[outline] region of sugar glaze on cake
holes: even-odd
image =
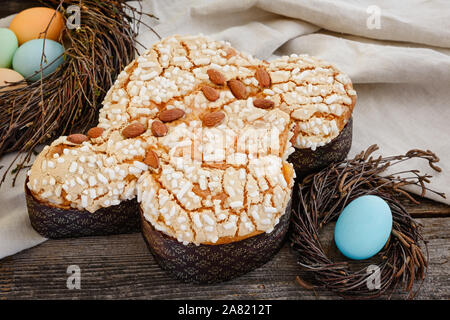
[[[284,213],[290,198],[294,174],[292,167],[286,160],[293,151],[293,147],[314,149],[327,143],[337,136],[351,116],[355,99],[355,93],[348,78],[334,67],[319,60],[305,55],[284,57],[268,63],[236,51],[227,42],[215,41],[202,36],[186,37],[175,36],[162,40],[125,68],[107,94],[99,116],[99,127],[106,129],[101,136],[79,144],[73,144],[64,137],[57,139],[39,155],[29,173],[29,188],[37,198],[57,206],[84,209],[93,212],[102,207],[107,207],[137,196],[146,219],[157,229],[185,243],[224,243],[234,241],[272,230]],[[163,110],[179,109],[185,111],[182,118],[165,123],[169,130],[165,136],[156,137],[151,129]],[[226,80],[239,79],[245,86],[245,97],[237,98],[228,86],[212,83],[208,72],[211,68],[220,72]],[[146,127],[145,133],[133,138],[125,138],[121,132],[131,123],[140,123]],[[219,110],[225,114],[224,119],[214,127],[206,127],[203,122],[206,114]],[[268,71],[271,84],[263,89],[255,74],[260,67]],[[150,150],[158,156],[158,168],[149,167],[144,160]],[[219,94],[213,102],[205,96],[202,86],[213,87]],[[255,107],[256,98],[273,101],[273,108],[266,109]]]

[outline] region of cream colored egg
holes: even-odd
[[[5,86],[11,83],[20,81],[24,79],[24,77],[17,72],[13,70],[4,68],[0,68],[0,92],[6,91],[25,86],[25,83],[20,84],[12,86],[4,87]]]

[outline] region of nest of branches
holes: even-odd
[[[428,189],[426,184],[430,182],[431,175],[422,174],[417,170],[401,171],[393,173],[392,167],[399,163],[415,158],[425,159],[436,172],[442,170],[435,164],[440,160],[432,151],[412,150],[403,155],[373,158],[372,153],[379,148],[373,145],[352,159],[331,165],[318,173],[305,178],[298,186],[298,208],[293,213],[290,237],[291,246],[297,254],[298,262],[312,278],[311,283],[297,277],[297,282],[307,289],[324,288],[344,297],[360,299],[377,297],[385,293],[391,295],[398,286],[403,287],[406,292],[405,298],[413,298],[420,289],[420,284],[416,290],[412,288],[416,281],[422,283],[427,271],[428,251],[426,243],[420,233],[420,226],[411,216],[402,204],[406,197],[412,201],[418,203],[403,187],[410,185],[415,185],[422,189],[422,197],[428,191],[433,192],[445,198],[444,194]],[[384,248],[376,256],[365,262],[333,261],[325,252],[319,238],[319,233],[324,226],[331,221],[336,220],[347,204],[358,197],[371,194],[379,196],[387,202],[392,212],[393,220],[393,227],[390,238]],[[375,278],[366,268],[372,264],[378,265],[379,284],[378,288],[366,285]]]
[[[43,5],[51,7],[61,12],[66,20],[71,14],[67,9],[73,4],[80,8],[81,24],[76,28],[64,30],[62,40],[65,50],[65,61],[55,72],[44,78],[34,82],[23,80],[23,87],[0,92],[0,158],[7,152],[20,151],[9,167],[5,170],[2,181],[4,180],[7,172],[11,169],[14,162],[18,163],[17,169],[22,168],[30,159],[35,147],[56,137],[74,132],[83,132],[97,121],[98,111],[105,95],[123,68],[133,60],[137,51],[137,44],[135,40],[143,13],[121,0],[104,1],[90,0],[48,0],[39,2]]]

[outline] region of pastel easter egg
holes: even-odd
[[[1,43],[0,52],[0,68],[9,68],[11,65],[13,57],[15,52],[18,47],[18,41],[16,36],[12,30],[5,28],[0,28],[0,45]]]
[[[16,15],[10,23],[9,27],[16,35],[20,45],[30,40],[44,38],[44,33],[47,28],[46,39],[57,41],[60,37],[61,33],[64,27],[64,20],[61,14],[53,9],[45,7],[34,7],[22,11]]]
[[[343,255],[351,259],[358,260],[367,259],[378,253],[384,246],[389,238],[392,228],[392,213],[388,204],[380,197],[372,195],[366,195],[355,199],[346,206],[340,215],[335,226],[334,237],[336,245]]]
[[[34,81],[40,79],[40,72],[41,60],[44,43],[45,40],[45,57],[42,62],[43,70],[43,76],[45,77],[53,72],[63,63],[64,59],[63,57],[64,49],[59,43],[52,40],[37,39],[26,42],[17,49],[13,59],[13,68],[26,78],[30,77],[29,80]]]
[[[22,75],[17,72],[13,70],[4,68],[0,68],[0,92],[5,91],[11,90],[16,88],[25,86],[25,83],[20,84],[12,86],[4,87],[2,86],[5,86],[11,83],[20,81],[24,79]]]

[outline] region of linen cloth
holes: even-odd
[[[261,0],[145,0],[141,3],[144,11],[155,14],[160,20],[143,19],[163,37],[175,34],[207,34],[218,40],[227,40],[237,49],[250,53],[259,58],[268,60],[284,55],[305,53],[317,56],[335,65],[350,76],[358,95],[357,103],[353,114],[354,118],[353,145],[349,156],[353,156],[374,143],[378,144],[383,155],[402,154],[412,148],[430,149],[438,154],[443,172],[437,173],[428,168],[426,161],[409,161],[403,168],[418,168],[433,175],[432,188],[450,194],[450,145],[449,141],[450,101],[450,2],[443,0],[426,1],[418,0],[401,1],[383,0],[281,0],[277,1]],[[11,175],[0,190],[0,258],[7,256],[45,241],[31,227],[27,214],[23,189],[25,173],[21,173],[14,188],[10,186]],[[140,26],[138,41],[148,47],[158,40],[157,36],[146,27]],[[8,165],[14,154],[1,158],[0,165]],[[442,199],[428,192],[427,197],[450,204],[449,199]],[[8,26],[11,17],[0,20],[0,26]],[[139,7],[138,2],[133,2],[134,6]]]

